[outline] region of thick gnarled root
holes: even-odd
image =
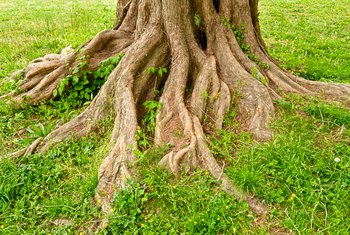
[[[235,89],[246,92],[252,85],[255,90],[246,97],[239,97],[241,102],[253,110],[249,115],[249,128],[262,138],[261,133],[268,123],[270,115],[274,112],[272,101],[267,105],[258,103],[261,97],[254,96],[250,97],[253,92],[264,92],[265,97],[270,98],[269,93],[247,74],[242,73],[249,82],[240,87],[236,84],[240,81],[231,80],[233,75],[236,79],[235,73],[244,70],[233,63],[228,66],[222,65],[227,58],[217,59],[213,56],[199,53],[199,48],[183,41],[181,36],[184,32],[173,26],[183,24],[178,17],[179,12],[172,11],[165,16],[167,34],[173,36],[169,38],[171,50],[173,56],[170,73],[165,85],[163,94],[160,100],[163,106],[157,118],[157,124],[155,134],[155,144],[162,144],[166,143],[172,146],[171,151],[163,157],[159,164],[177,175],[183,170],[188,171],[199,168],[209,171],[214,177],[222,182],[222,188],[231,195],[240,200],[247,200],[253,210],[260,214],[267,214],[267,208],[255,201],[251,200],[231,182],[210,151],[202,125],[206,116],[210,116],[209,121],[219,130],[222,126],[224,115],[229,111],[233,94]],[[186,86],[188,86],[191,61],[197,65],[197,73],[192,78],[192,87],[190,95],[186,95]],[[266,109],[266,119],[259,119]],[[264,133],[264,138],[270,138],[271,136]],[[168,8],[177,9],[169,3]],[[244,79],[237,75],[237,79]],[[234,72],[228,69],[233,68]]]
[[[53,90],[55,89],[61,79],[65,76],[66,70],[66,64],[74,58],[74,51],[70,46],[62,50],[61,54],[50,54],[32,61],[25,69],[21,71],[23,74],[23,79],[20,84],[17,91],[12,92],[4,96],[0,97],[0,99],[6,99],[11,98],[14,102],[19,103],[23,101],[27,101],[28,103],[32,104],[36,103],[40,101],[49,99],[52,95]]]
[[[19,86],[17,91],[11,93],[1,97],[0,99],[11,99],[13,102],[18,103],[25,102],[29,104],[36,104],[53,98],[53,92],[57,87],[62,79],[66,77],[79,63],[82,58],[89,60],[89,69],[92,71],[96,70],[99,66],[100,62],[114,56],[127,48],[132,42],[131,34],[129,32],[112,30],[105,30],[96,35],[93,39],[84,45],[77,51],[70,47],[64,48],[60,54],[50,54],[32,61],[23,71],[24,77]]]
[[[100,167],[99,172],[98,194],[96,196],[97,201],[101,203],[102,209],[105,213],[110,213],[109,209],[113,200],[114,192],[123,189],[127,186],[126,182],[131,179],[132,175],[129,167],[133,165],[136,159],[134,152],[137,147],[136,137],[138,125],[137,113],[137,103],[141,102],[154,92],[154,83],[148,79],[144,80],[140,76],[144,75],[147,68],[155,64],[161,64],[167,61],[165,56],[168,54],[168,50],[160,36],[157,40],[153,40],[160,32],[160,28],[156,27],[151,27],[142,35],[140,39],[131,46],[124,59],[116,69],[107,83],[111,83],[111,85],[106,84],[105,86],[114,89],[109,91],[114,94],[113,101],[113,107],[115,114],[114,128],[112,133],[111,142],[112,148],[109,154],[104,160]],[[145,62],[143,53],[149,54],[149,60]],[[150,89],[141,90],[139,86]],[[139,77],[138,81],[134,80]]]

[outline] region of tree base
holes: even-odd
[[[225,115],[234,104],[237,108],[237,115],[235,119],[241,124],[240,131],[249,131],[257,141],[271,140],[273,133],[268,126],[275,114],[274,102],[287,93],[318,96],[331,101],[337,100],[350,108],[350,85],[308,81],[292,75],[280,68],[268,54],[262,41],[257,20],[257,1],[222,1],[218,6],[208,1],[196,1],[190,5],[189,1],[145,0],[140,3],[136,1],[120,1],[124,8],[122,17],[114,30],[103,31],[75,52],[70,49],[63,50],[61,54],[51,54],[34,61],[26,68],[24,80],[19,87],[19,93],[12,93],[0,99],[11,98],[14,102],[34,104],[53,98],[53,93],[62,79],[68,75],[69,69],[77,67],[79,57],[88,56],[91,69],[96,71],[99,63],[123,51],[126,55],[110,75],[107,81],[87,109],[76,118],[53,131],[43,139],[38,139],[26,149],[12,154],[18,156],[36,152],[41,153],[72,136],[81,137],[98,130],[99,123],[106,118],[112,118],[114,122],[110,151],[100,167],[97,200],[101,201],[102,210],[109,213],[115,190],[121,190],[127,186],[127,182],[134,174],[132,167],[137,159],[134,151],[138,149],[137,134],[145,114],[144,101],[155,99],[154,93],[158,90],[161,107],[155,121],[154,145],[168,144],[172,147],[159,163],[177,176],[181,170],[189,171],[198,168],[208,171],[217,179],[221,181],[223,190],[241,200],[247,201],[253,210],[263,217],[268,213],[267,207],[242,191],[231,182],[209,149],[203,125],[221,130]],[[233,31],[234,25],[240,25],[244,22],[247,30],[242,31],[245,45],[249,45],[249,51],[244,51]],[[145,72],[150,68],[167,68],[168,72],[163,77]],[[198,14],[204,23],[197,25],[192,20]],[[239,4],[243,13],[235,12],[232,4]]]

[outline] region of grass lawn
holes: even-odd
[[[260,16],[263,36],[269,48],[270,55],[279,60],[281,65],[299,75],[305,78],[312,80],[333,81],[350,83],[350,9],[348,0],[326,0],[322,1],[310,0],[261,0],[261,14]]]
[[[303,99],[298,96],[290,95],[276,102],[278,113],[272,125],[275,132],[275,138],[267,143],[255,143],[248,133],[236,134],[234,130],[238,125],[231,120],[235,113],[234,106],[225,120],[225,129],[217,133],[218,139],[209,139],[212,150],[218,159],[225,159],[227,175],[243,189],[253,193],[269,206],[271,221],[297,234],[350,234],[350,112],[337,105],[322,102],[314,98]],[[98,167],[109,148],[109,134],[102,136],[96,134],[87,138],[68,141],[42,155],[36,154],[18,159],[0,159],[0,234],[92,234],[92,227],[100,223],[103,217],[94,200]],[[107,228],[95,233],[103,234],[268,234],[273,224],[259,228],[254,222],[259,216],[251,212],[247,204],[231,198],[220,190],[218,182],[210,177],[207,172],[197,171],[191,175],[177,179],[157,168],[156,162],[167,149],[158,147],[139,154],[138,164],[142,177],[138,183],[130,182],[130,188],[122,193],[116,193]],[[286,68],[309,79],[350,83],[350,9],[348,0],[323,0],[261,0],[261,24],[264,38],[272,55]],[[112,26],[114,14],[114,0],[93,1],[89,0],[16,0],[10,1],[0,0],[0,95],[15,88],[16,84],[5,79],[12,72],[22,68],[32,60],[45,54],[56,52],[69,45],[77,47],[100,31]],[[0,102],[0,155],[18,150],[26,146],[39,136],[44,136],[51,130],[73,118],[85,107],[75,109],[69,102],[57,101],[23,109]],[[109,129],[110,120],[106,120],[103,128]]]

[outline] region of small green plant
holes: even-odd
[[[87,58],[83,57],[78,60],[82,60],[72,72],[72,73],[65,78],[61,80],[57,88],[53,92],[53,96],[55,97],[59,95],[59,96],[63,96],[64,91],[70,86],[71,86],[73,91],[69,94],[73,97],[71,98],[76,98],[85,85],[89,84],[88,75],[92,74],[91,73],[91,72],[87,70],[88,62],[84,60]]]
[[[206,90],[202,92],[201,95],[202,97],[208,100],[212,99],[211,98],[207,90]]]
[[[251,74],[253,78],[254,78],[261,82],[262,84],[266,86],[267,84],[268,86],[268,78],[267,78],[259,73],[259,70],[255,67],[253,68],[252,69]]]
[[[270,65],[267,63],[260,63],[260,66],[265,70],[266,70],[270,69]]]
[[[254,78],[258,80],[260,80],[259,70],[255,67],[253,67],[251,73],[251,74],[253,77]]]
[[[261,76],[261,80],[259,81],[261,81],[263,85],[267,86],[269,82],[268,78],[264,76]]]
[[[148,139],[146,134],[140,126],[138,126],[136,134],[136,140],[139,147],[143,150],[147,149],[147,148],[150,144],[149,140]],[[142,154],[142,152],[136,151],[137,153],[136,155]]]
[[[99,89],[104,83],[107,79],[110,74],[117,66],[125,54],[123,53],[121,53],[116,56],[117,57],[112,57],[105,61],[101,61],[99,69],[94,72],[94,80],[91,86],[91,89],[94,90]]]
[[[64,97],[69,100],[77,102],[78,106],[86,101],[91,101],[105,82],[110,74],[118,64],[125,53],[120,53],[116,57],[112,57],[107,60],[100,63],[100,67],[95,72],[89,71],[88,57],[79,58],[80,62],[70,75],[63,79],[61,81],[56,90],[54,90],[53,95],[55,97],[59,96]]]
[[[153,136],[154,134],[156,122],[155,121],[156,117],[158,113],[161,108],[161,103],[158,102],[153,100],[151,100],[144,102],[144,106],[147,110],[147,111],[143,118],[141,125],[141,127],[139,127],[137,131],[136,138],[137,141],[139,146],[143,149],[145,149],[150,146],[150,143],[148,139],[148,136]]]
[[[154,67],[150,66],[152,67],[148,67],[146,71],[147,74],[158,74],[159,77],[163,77],[164,74],[168,72],[167,68],[165,67]]]
[[[153,100],[149,100],[151,101],[145,101],[143,105],[145,106],[147,110],[147,114],[144,116],[143,121],[143,125],[146,126],[147,126],[147,132],[152,135],[154,134],[155,124],[155,119],[158,113],[161,108],[161,103],[158,102]]]
[[[196,14],[195,12],[194,18],[194,22],[196,27],[200,27],[202,23],[202,20],[198,12]]]
[[[246,28],[245,24],[241,24],[241,26],[239,27],[232,23],[230,18],[228,18],[222,17],[221,20],[223,25],[227,28],[231,30],[234,34],[237,41],[237,42],[242,50],[247,56],[249,59],[260,65],[260,62],[258,58],[251,52],[250,47],[250,46],[244,43],[244,33],[246,32]]]
[[[162,90],[157,90],[156,88],[158,77],[161,78],[165,75],[164,74],[168,73],[168,69],[165,67],[161,67],[163,66],[155,67],[151,66],[146,69],[146,73],[149,75],[151,74],[156,75],[155,77],[154,94],[154,99],[158,99],[160,96],[162,92],[163,88],[160,89]]]
[[[27,130],[31,135],[31,137],[36,138],[40,137],[44,137],[48,135],[51,131],[51,123],[49,122],[45,125],[41,123],[40,123],[31,127],[27,128]]]
[[[228,18],[222,17],[221,20],[223,25],[227,28],[232,30],[235,36],[238,43],[242,50],[246,53],[250,51],[250,47],[248,45],[244,44],[244,36],[245,30],[245,26],[243,23],[239,28],[234,24],[232,23],[230,18]]]

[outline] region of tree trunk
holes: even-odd
[[[142,105],[145,101],[155,99],[154,90],[162,91],[159,100],[161,107],[157,116],[154,137],[154,145],[170,144],[172,147],[159,163],[178,175],[181,169],[190,170],[197,168],[207,170],[215,177],[221,180],[223,189],[230,194],[247,201],[254,210],[260,213],[266,213],[264,206],[249,197],[232,184],[210,151],[203,126],[208,125],[220,129],[223,124],[223,118],[233,103],[237,108],[236,120],[241,123],[240,131],[250,131],[257,140],[265,141],[271,138],[272,134],[269,123],[275,114],[274,101],[287,93],[294,93],[318,96],[328,100],[339,100],[350,108],[350,86],[310,81],[294,76],[279,67],[269,55],[261,36],[258,18],[258,0],[118,0],[114,29],[100,32],[95,38],[85,44],[76,52],[66,49],[60,55],[52,54],[33,61],[25,70],[25,77],[19,88],[20,93],[12,93],[1,98],[10,98],[16,102],[25,102],[33,104],[53,98],[53,93],[62,79],[68,75],[69,69],[77,66],[79,57],[88,56],[91,69],[96,70],[100,62],[124,51],[125,56],[111,74],[88,108],[75,119],[55,130],[43,139],[39,139],[26,149],[13,154],[18,156],[35,152],[41,153],[58,143],[72,136],[85,136],[97,130],[100,121],[106,118],[114,118],[114,127],[111,139],[111,149],[99,169],[98,199],[102,201],[102,209],[107,212],[115,190],[124,188],[128,179],[133,176],[132,166],[136,159],[134,152],[138,148],[136,137],[138,128],[145,113]],[[149,67],[167,68],[166,76],[160,76],[155,80],[154,75],[146,73]],[[210,112],[210,119],[205,118]]]

